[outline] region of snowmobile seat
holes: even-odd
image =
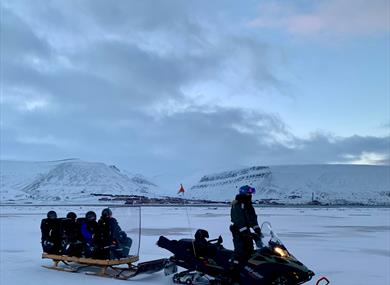
[[[217,250],[216,249],[216,253],[213,259],[219,265],[224,268],[228,268],[231,267],[231,264],[234,252],[231,250],[226,249],[222,247]]]

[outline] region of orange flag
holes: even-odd
[[[185,190],[182,184],[180,184],[180,188],[178,192],[178,194],[184,194],[185,192]]]

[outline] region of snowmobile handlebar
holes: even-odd
[[[219,238],[208,240],[208,243],[215,243],[216,242],[218,244],[222,244],[223,243],[223,239],[222,236],[217,237]]]

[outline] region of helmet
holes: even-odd
[[[112,216],[112,212],[111,209],[107,208],[105,208],[104,210],[103,208],[101,215],[103,218],[107,218]]]
[[[248,186],[250,185],[243,185],[245,186],[241,186],[239,189],[239,193],[242,194],[246,194],[246,195],[250,194],[254,194],[256,193],[256,189],[253,187]]]
[[[199,241],[201,240],[205,240],[203,239],[209,238],[209,234],[207,230],[202,229],[198,229],[195,234],[195,240]]]
[[[93,211],[88,211],[85,216],[86,219],[90,221],[95,221],[97,217],[96,218],[96,213]]]
[[[68,219],[76,220],[77,216],[76,213],[72,212],[69,212],[66,217]]]
[[[54,211],[52,210],[47,213],[47,218],[50,219],[56,219],[57,217],[57,213]]]

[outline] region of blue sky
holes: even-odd
[[[151,175],[163,171],[188,173],[201,170],[221,170],[254,165],[333,163],[389,164],[390,96],[390,73],[389,2],[385,0],[253,1],[121,1],[109,2],[100,0],[66,1],[45,1],[3,0],[1,7],[1,158],[16,160],[52,160],[72,157],[115,164],[133,171]]]

